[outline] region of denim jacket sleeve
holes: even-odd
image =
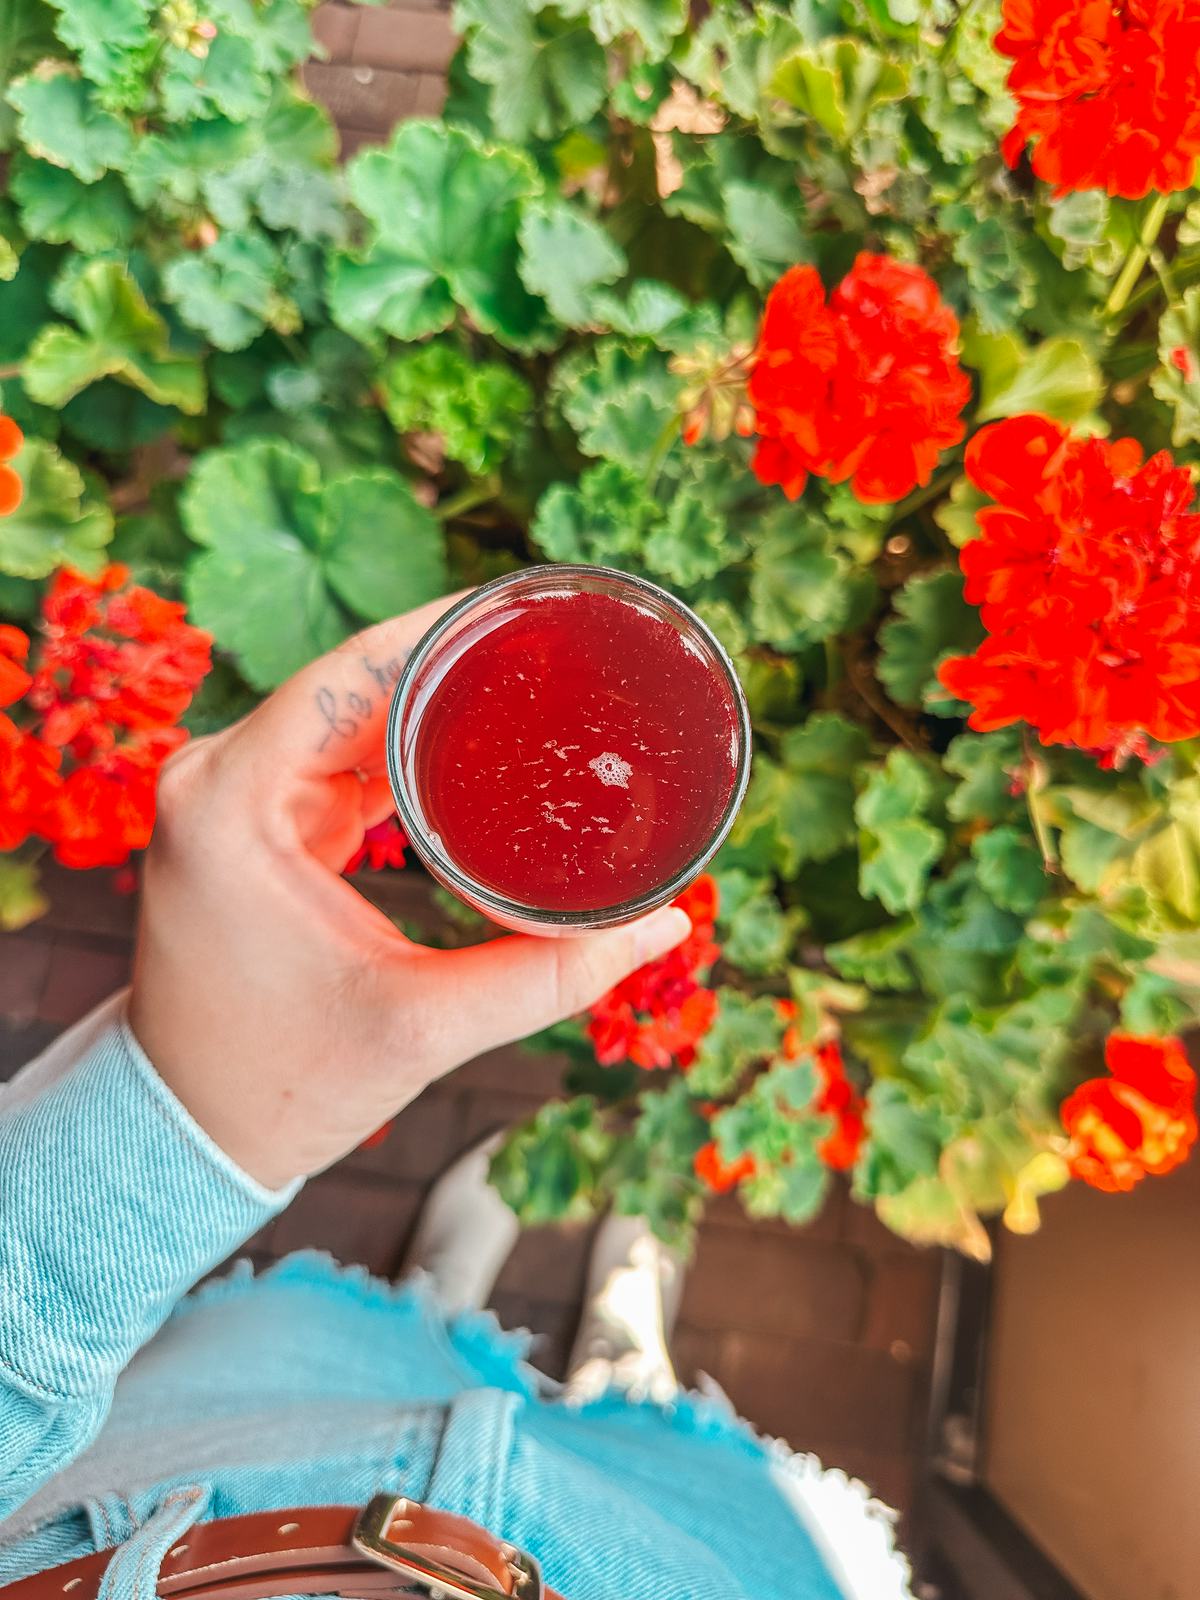
[[[243,1173],[200,1128],[156,1073],[124,1021],[124,996],[115,996],[0,1090],[0,1520],[16,1509],[34,1489],[91,1443],[107,1414],[115,1382],[134,1353],[156,1332],[181,1296],[202,1276],[288,1203],[298,1186],[272,1194]]]

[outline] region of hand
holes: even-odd
[[[164,1079],[205,1130],[246,1171],[271,1189],[320,1170],[352,1149],[436,1079],[475,1055],[529,1034],[584,1008],[636,967],[668,951],[690,931],[686,915],[670,907],[623,928],[578,938],[503,937],[469,949],[438,951],[415,946],[339,875],[365,831],[393,811],[385,772],[384,729],[390,690],[407,654],[446,601],[372,628],[303,670],[238,725],[186,745],[165,767],[160,784],[158,818],[147,862],[130,1013],[132,1030]]]

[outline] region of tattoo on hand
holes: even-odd
[[[315,693],[315,702],[326,729],[317,750],[324,752],[334,739],[347,739],[357,735],[364,723],[373,713],[378,703],[377,694],[386,703],[392,688],[402,672],[405,657],[392,657],[378,664],[365,655],[361,659],[365,677],[374,686],[369,692],[345,691],[338,694],[326,686],[321,686]]]

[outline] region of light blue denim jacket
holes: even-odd
[[[359,1503],[386,1489],[468,1516],[539,1557],[549,1582],[571,1600],[905,1600],[908,1567],[892,1552],[890,1526],[860,1486],[754,1436],[721,1402],[685,1397],[669,1408],[634,1404],[615,1394],[581,1408],[567,1407],[524,1361],[527,1342],[479,1315],[444,1323],[421,1285],[394,1288],[315,1256],[294,1257],[258,1279],[242,1269],[184,1299],[192,1285],[286,1204],[293,1194],[265,1192],[214,1145],[165,1086],[123,1023],[118,996],[0,1091],[0,1584],[99,1548],[115,1548],[100,1600],[134,1600],[167,1551],[194,1520],[304,1504]]]

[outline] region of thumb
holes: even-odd
[[[445,1001],[447,1044],[459,1062],[527,1036],[582,1011],[637,968],[665,954],[686,938],[692,925],[684,911],[670,905],[621,928],[578,937],[549,938],[516,935],[458,951],[439,953],[431,976],[430,1006],[435,1010]]]

